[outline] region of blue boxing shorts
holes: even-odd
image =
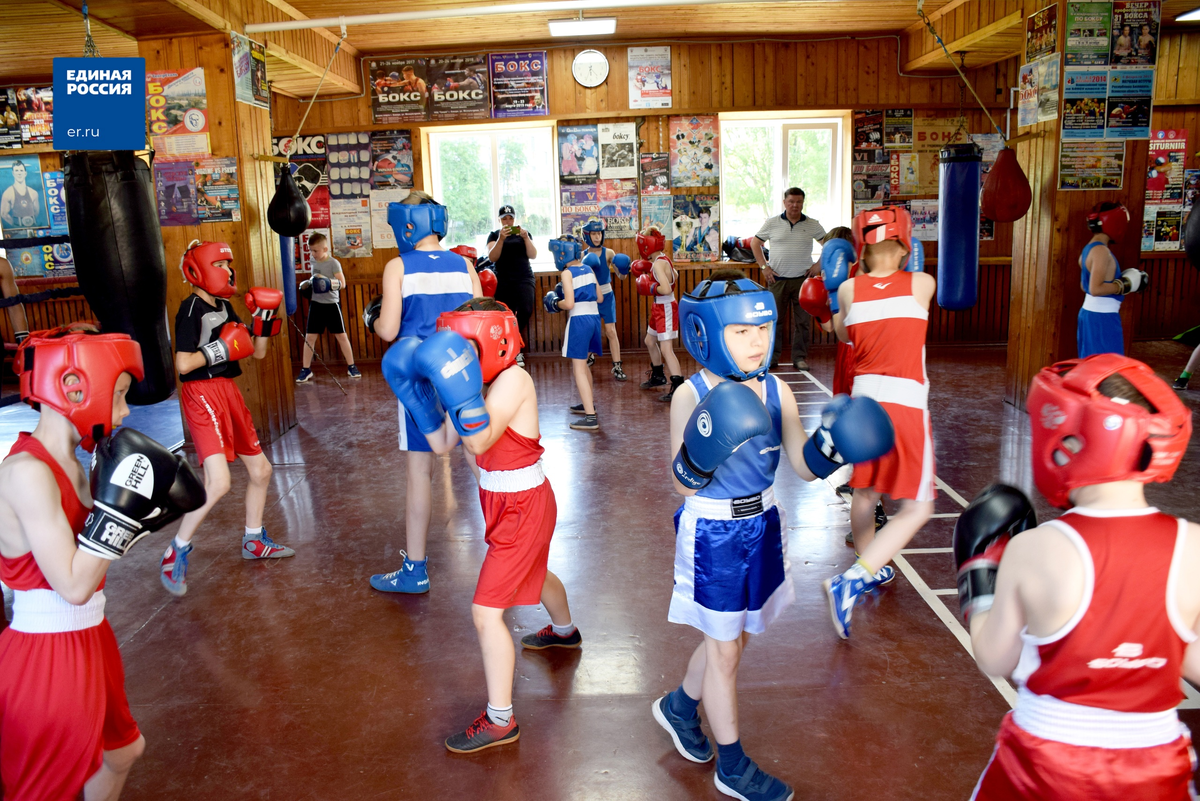
[[[755,634],[763,632],[795,599],[787,555],[783,512],[775,506],[773,490],[768,487],[761,495],[743,499],[723,499],[689,496],[675,515],[676,543],[673,591],[668,614],[668,621],[689,625],[720,641],[734,641],[744,632]]]
[[[568,318],[566,325],[562,355],[567,358],[574,359],[586,359],[590,353],[602,355],[602,328],[601,319],[598,314],[580,314]]]
[[[422,431],[418,428],[412,415],[407,411],[402,402],[398,401],[399,423],[399,450],[407,452],[432,452],[432,448],[428,443]]]
[[[602,294],[599,303],[599,313],[604,324],[615,324],[616,320],[616,310],[615,297],[611,284],[601,284],[599,287]]]
[[[1119,313],[1109,312],[1097,312],[1083,308],[1079,311],[1077,326],[1077,344],[1078,358],[1086,358],[1094,354],[1107,353],[1124,354],[1124,337]]]

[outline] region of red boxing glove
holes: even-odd
[[[276,314],[283,301],[283,294],[280,290],[264,287],[252,287],[244,297],[245,304],[252,314],[250,330],[254,337],[269,337],[278,334],[282,327],[282,319]]]
[[[831,319],[832,314],[829,305],[829,295],[823,280],[817,277],[810,277],[804,281],[799,292],[799,304],[802,309],[822,323],[828,323]]]
[[[490,298],[494,298],[497,287],[497,278],[493,271],[484,269],[478,272],[483,295]]]
[[[643,259],[632,261],[630,271],[636,278],[652,272],[653,266],[649,260]]]
[[[477,259],[477,252],[474,247],[467,245],[459,245],[451,248],[451,251],[468,259],[473,265]]]
[[[636,285],[638,294],[652,297],[658,295],[658,282],[651,272],[638,275],[636,281]]]
[[[208,365],[212,366],[229,361],[236,361],[251,356],[254,351],[254,346],[249,329],[241,323],[228,322],[222,327],[218,339],[205,345],[200,348]]]

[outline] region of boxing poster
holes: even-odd
[[[597,185],[563,186],[560,195],[561,230],[564,235],[568,234],[576,236],[582,239],[582,228],[589,220],[600,217],[600,209]]]
[[[1184,171],[1187,155],[1187,129],[1171,130],[1157,130],[1152,133],[1149,144],[1148,165],[1145,193],[1145,204],[1149,205],[1181,207],[1183,203]]]
[[[1149,139],[1154,73],[1153,69],[1115,69],[1109,71],[1105,139]]]
[[[545,50],[532,52],[498,53],[489,54],[489,71],[491,86],[492,118],[502,118],[548,116],[547,67]]]
[[[428,85],[426,81],[427,69],[427,59],[407,59],[369,60],[368,65],[370,80],[372,119],[374,124],[388,124],[400,122],[423,121],[427,118]]]
[[[1107,66],[1109,62],[1110,32],[1111,28],[1113,4],[1106,0],[1097,2],[1067,2],[1066,18],[1065,62],[1067,66]]]
[[[34,155],[0,157],[0,224],[7,236],[20,238],[34,236],[36,229],[49,228],[49,218],[44,193],[39,157]]]
[[[670,183],[672,187],[694,187],[719,186],[719,119],[715,116],[700,116],[684,117],[674,116],[669,118]]]
[[[650,227],[654,227],[665,233],[672,230],[672,218],[673,204],[671,195],[660,195],[650,196],[642,195],[640,204],[641,206],[640,231]]]
[[[156,160],[181,160],[205,156],[210,153],[206,89],[203,69],[198,67],[188,72],[170,71],[146,72],[148,128]]]
[[[310,228],[294,239],[295,245],[294,260],[296,273],[311,273],[314,259],[309,244],[309,240],[313,235],[320,234],[326,237],[328,242],[331,238],[331,230],[327,227],[322,228]]]
[[[195,163],[196,206],[200,222],[236,222],[241,220],[240,195],[237,179],[237,159],[233,157],[203,159]]]
[[[269,93],[266,77],[265,49],[263,45],[235,32],[231,32],[232,63],[235,86],[235,100],[264,109],[269,109]]]
[[[64,173],[60,171],[49,171],[42,174],[49,225],[49,235],[67,235],[69,231],[65,201],[64,178]]]
[[[914,146],[913,109],[886,109],[883,116],[884,132],[884,147],[892,149],[908,149]]]
[[[325,135],[317,134],[295,138],[289,137],[277,137],[273,139],[273,155],[288,155],[290,160],[289,168],[300,191],[308,203],[311,213],[310,228],[327,229],[330,224],[330,214]]]
[[[1065,73],[1063,88],[1062,139],[1099,139],[1104,137],[1109,73],[1108,69],[1068,68]]]
[[[671,46],[656,46],[654,47],[627,47],[627,57],[629,84],[629,109],[649,108],[653,109],[672,108],[671,67]]]
[[[1038,62],[1021,65],[1019,71],[1018,104],[1018,127],[1033,125],[1037,123],[1038,99],[1038,92],[1037,83],[1039,71]]]
[[[1057,3],[1042,9],[1027,18],[1026,23],[1026,62],[1032,61],[1055,52],[1057,47]]]
[[[397,247],[394,233],[388,221],[387,210],[390,203],[400,203],[410,194],[410,190],[406,188],[394,187],[372,189],[369,196],[370,206],[371,237],[372,245],[376,249]]]
[[[599,179],[636,179],[638,166],[636,123],[606,123],[598,126],[598,133],[600,149]]]
[[[16,277],[28,277],[39,278],[52,277],[56,278],[76,276],[72,249],[70,243],[51,244],[28,248],[11,248],[7,250],[7,256]]]
[[[331,202],[340,199],[363,199],[367,197],[370,189],[371,169],[371,158],[370,135],[366,132],[326,134],[326,148],[328,185]]]
[[[860,160],[857,152],[852,167],[852,185],[853,201],[882,201],[889,198],[892,190],[890,160],[878,164],[874,159],[874,152],[866,150],[863,154],[865,160]],[[895,152],[897,159],[914,154]],[[887,153],[880,148],[877,152]]]
[[[932,199],[914,199],[909,202],[909,210],[913,227],[913,236],[922,241],[938,241],[939,201],[936,197]]]
[[[855,110],[853,114],[854,147],[855,151],[864,150],[878,150],[883,149],[883,112],[879,110]]]
[[[1182,228],[1182,209],[1178,207],[1171,208],[1155,207],[1155,216],[1154,239],[1153,247],[1154,251],[1180,251],[1180,235]]]
[[[1188,169],[1184,170],[1183,187],[1183,207],[1185,211],[1192,210],[1200,200],[1200,169]]]
[[[155,161],[153,165],[157,208],[160,225],[164,227],[174,227],[196,225],[199,221],[199,216],[196,206],[196,172],[194,162],[188,161],[161,162]]]
[[[639,155],[640,167],[641,191],[642,196],[653,195],[670,195],[670,168],[669,155],[665,153],[643,153]]]
[[[1059,190],[1067,191],[1073,190],[1122,189],[1126,148],[1124,141],[1061,141],[1059,159]]]
[[[597,183],[596,192],[600,210],[599,214],[606,226],[606,237],[610,239],[625,239],[632,238],[637,234],[638,216],[638,183],[635,177],[630,179],[602,179]]]
[[[577,126],[558,126],[557,131],[560,185],[594,185],[599,177],[599,144],[598,129],[596,125],[579,125]]]
[[[15,88],[0,89],[0,150],[9,149],[18,149],[22,147],[22,139],[16,92]]]
[[[1043,122],[1057,119],[1059,106],[1060,72],[1061,54],[1054,54],[1038,61],[1038,80],[1037,89],[1038,93],[1037,122]]]
[[[961,144],[967,141],[967,133],[962,118],[922,118],[916,120],[912,140],[912,149],[919,153],[938,153],[941,149],[950,144]]]
[[[1160,0],[1115,0],[1112,5],[1112,17],[1111,30],[1112,44],[1109,64],[1114,67],[1153,67],[1156,61],[1160,16]]]
[[[691,262],[718,261],[721,257],[721,247],[719,201],[718,195],[672,195],[673,213],[672,239],[673,257],[675,261]]]
[[[52,87],[16,87],[17,112],[23,144],[32,144],[51,143],[53,139],[52,130],[53,94]]]
[[[371,210],[369,197],[365,195],[360,197],[330,199],[330,210],[331,248],[334,256],[340,258],[368,257],[372,255]]]
[[[429,93],[429,120],[444,120],[485,119],[490,117],[490,96],[486,54],[443,58],[429,58],[427,66]]]
[[[370,189],[399,188],[411,188],[413,184],[413,153],[411,145],[411,132],[407,130],[392,130],[388,131],[375,131],[370,133]]]

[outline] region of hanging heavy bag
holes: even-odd
[[[983,216],[996,222],[1014,222],[1026,214],[1032,202],[1032,190],[1026,175],[1018,162],[1016,151],[1010,148],[1004,148],[1000,152],[985,180],[980,196],[980,209]]]
[[[166,399],[176,389],[166,306],[166,265],[151,168],[131,151],[92,151],[71,153],[65,160],[64,179],[68,226],[79,286],[105,333],[125,333],[141,345],[145,378],[132,386],[126,398],[131,405],[149,405]]]
[[[1200,204],[1195,204],[1190,212],[1183,229],[1183,242],[1186,253],[1193,266],[1200,270]]]
[[[296,237],[303,233],[308,227],[311,217],[311,212],[307,202],[291,174],[290,165],[283,165],[279,172],[275,194],[268,207],[267,218],[270,228],[278,234],[287,237]]]
[[[281,252],[283,283],[282,284],[285,300],[285,310],[289,316],[295,314],[298,304],[296,286],[294,241],[291,237],[279,236]]]
[[[937,294],[938,304],[946,310],[961,310],[974,306],[978,298],[978,274],[980,211],[979,206],[982,151],[974,142],[963,144],[952,144],[940,151]]]

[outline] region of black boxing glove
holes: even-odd
[[[365,326],[371,333],[375,333],[375,324],[381,314],[382,300],[382,296],[375,296],[365,308],[362,316]]]
[[[964,620],[968,626],[971,615],[988,610],[992,607],[999,564],[1004,550],[1012,536],[1037,526],[1036,514],[1030,501],[1021,490],[1002,484],[994,484],[982,491],[962,513],[956,523],[953,535],[953,550],[958,569],[957,578],[960,607]]]

